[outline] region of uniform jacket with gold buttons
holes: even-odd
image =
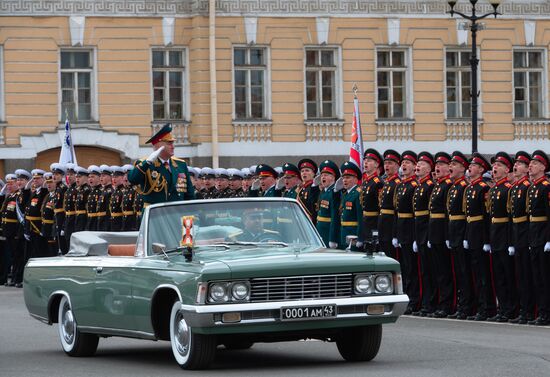
[[[443,244],[447,240],[449,240],[448,233],[448,217],[446,205],[448,192],[452,185],[452,181],[449,176],[446,176],[438,179],[433,188],[429,200],[429,210],[430,214],[429,227],[429,241],[433,244]]]
[[[419,245],[424,245],[428,243],[429,220],[430,219],[429,212],[429,204],[430,196],[434,187],[434,183],[429,174],[418,181],[418,185],[415,189],[413,197],[413,206],[415,230],[415,239]]]
[[[529,247],[539,247],[550,241],[550,183],[547,178],[543,176],[532,183],[532,184],[528,191],[528,210],[530,218],[529,235]]]
[[[379,202],[380,208],[380,214],[378,220],[378,224],[379,238],[380,242],[391,242],[396,235],[396,218],[394,200],[395,188],[401,181],[396,173],[395,175],[386,178],[382,189],[380,192]]]
[[[510,190],[508,208],[512,223],[511,240],[512,245],[516,248],[527,248],[529,245],[529,219],[527,209],[528,190],[531,184],[530,183],[527,176],[525,176],[514,183]]]
[[[481,249],[484,244],[490,244],[489,230],[490,226],[490,217],[488,213],[489,185],[483,181],[482,176],[471,182],[466,188],[464,194],[464,204],[467,223],[466,228],[466,235],[465,240],[467,240],[470,249]]]
[[[493,251],[506,250],[511,244],[511,225],[508,212],[508,201],[510,189],[512,186],[506,177],[495,183],[495,184],[489,191],[489,212],[491,220],[490,225],[490,243]]]
[[[412,176],[402,180],[400,184],[396,188],[395,203],[397,222],[397,238],[401,244],[412,244],[414,241],[414,224],[413,196],[418,185],[415,174]]]
[[[466,218],[464,206],[464,194],[465,190],[468,185],[464,177],[462,177],[455,180],[455,181],[449,189],[447,196],[447,201],[446,205],[449,223],[448,224],[448,235],[451,247],[454,248],[459,248],[463,246],[463,241],[465,240],[466,228]]]

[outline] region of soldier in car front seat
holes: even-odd
[[[254,242],[258,242],[281,241],[279,232],[269,230],[264,228],[264,217],[263,212],[258,209],[244,210],[242,221],[243,223],[243,231],[237,234],[229,237],[237,241]]]

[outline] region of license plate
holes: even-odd
[[[320,305],[318,306],[287,307],[279,309],[281,310],[281,320],[298,320],[317,319],[336,318],[336,305]]]

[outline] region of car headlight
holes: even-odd
[[[215,283],[210,286],[209,293],[209,297],[211,302],[226,302],[230,299],[229,298],[227,290],[228,286],[227,283]]]
[[[244,282],[236,282],[238,283],[234,283],[231,289],[231,294],[232,292],[233,299],[240,301],[247,299],[249,295],[250,290],[248,284]]]
[[[392,281],[390,276],[386,275],[377,275],[375,279],[375,288],[378,293],[391,293],[393,292]]]
[[[372,293],[372,281],[370,276],[369,276],[363,275],[365,276],[357,276],[355,279],[354,289],[357,294],[367,294]]]

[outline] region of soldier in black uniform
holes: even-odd
[[[210,199],[215,198],[217,194],[215,186],[215,173],[214,169],[207,167],[201,168],[201,176],[203,187],[201,194],[202,199]]]
[[[395,150],[388,150],[384,152],[384,166],[385,176],[384,185],[380,194],[379,202],[380,210],[378,221],[379,243],[382,251],[392,258],[397,258],[397,253],[396,249],[398,245],[396,234],[396,217],[394,201],[395,187],[402,182],[398,175],[399,167],[401,160],[401,156]]]
[[[88,170],[88,185],[90,186],[90,190],[86,207],[87,213],[87,217],[86,230],[91,231],[98,231],[98,205],[99,199],[102,194],[102,187],[100,181],[101,171],[99,167],[95,165],[90,165],[87,170]]]
[[[76,196],[77,192],[76,187],[76,174],[75,170],[76,166],[72,163],[66,164],[66,175],[68,183],[68,187],[65,192],[63,202],[65,215],[64,228],[64,232],[65,238],[67,245],[67,251],[70,247],[70,242],[71,236],[74,231],[75,227],[76,213]]]
[[[123,220],[123,224],[122,231],[134,231],[138,229],[137,224],[136,215],[134,207],[135,198],[136,192],[135,187],[130,184],[127,178],[128,172],[133,169],[133,165],[127,164],[122,167],[125,172],[125,175],[123,181],[124,188],[124,192],[122,204]],[[194,168],[189,170],[194,172],[195,172]]]
[[[75,168],[76,174],[76,187],[75,216],[75,225],[74,232],[82,231],[86,230],[87,220],[87,207],[89,196],[91,190],[88,182],[89,170],[79,166]]]
[[[495,184],[489,191],[489,199],[490,201],[489,212],[491,220],[490,231],[490,239],[493,267],[493,274],[496,293],[498,301],[498,310],[495,316],[488,318],[488,321],[505,322],[514,317],[517,304],[516,282],[513,255],[509,255],[509,247],[512,246],[511,231],[511,224],[508,213],[508,209],[509,191],[512,186],[508,180],[508,174],[512,168],[513,164],[512,159],[506,152],[497,152],[493,163],[492,174]]]
[[[296,190],[296,198],[303,206],[314,225],[316,224],[318,207],[317,207],[320,190],[317,184],[315,184],[314,179],[318,170],[317,164],[312,159],[301,159],[298,164],[298,168],[300,172],[302,182],[298,186]]]
[[[529,217],[527,211],[527,205],[528,191],[530,184],[528,177],[528,170],[531,157],[527,152],[520,151],[515,154],[515,161],[513,169],[515,181],[509,193],[509,214],[512,220],[511,245],[508,252],[516,256],[515,263],[518,277],[519,299],[520,309],[519,316],[508,321],[512,323],[525,324],[529,321],[533,320],[534,316],[535,298],[530,255],[529,250]]]
[[[23,169],[19,169],[15,171],[17,178],[16,183],[17,181],[18,194],[16,202],[16,212],[18,221],[17,232],[17,237],[19,241],[16,246],[13,261],[13,281],[16,288],[22,288],[24,267],[29,257],[30,243],[30,234],[25,234],[25,209],[29,204],[31,191],[32,177],[30,173]]]
[[[250,170],[250,168],[244,168],[240,170],[243,174],[242,188],[245,195],[246,196],[248,196],[251,184],[252,184],[252,174]]]
[[[434,166],[434,157],[428,152],[420,152],[418,156],[415,172],[419,185],[415,188],[413,197],[414,227],[415,240],[413,244],[413,250],[419,254],[420,258],[422,293],[422,308],[417,314],[424,316],[432,315],[437,309],[438,302],[436,274],[432,267],[434,266],[433,258],[433,253],[428,248],[429,216],[429,199],[434,186],[432,178],[432,173]]]
[[[47,171],[44,175],[44,180],[47,193],[42,203],[41,212],[41,228],[40,232],[46,241],[47,245],[47,256],[57,256],[59,251],[57,240],[57,233],[55,227],[55,213],[54,213],[56,197],[56,184],[53,178],[53,174]]]
[[[380,205],[379,200],[381,191],[384,185],[383,181],[379,176],[380,169],[382,165],[382,158],[378,152],[374,149],[367,149],[364,153],[364,174],[360,198],[363,211],[362,239],[367,240],[371,239],[374,231],[377,231],[378,227],[378,219],[380,211]]]
[[[490,238],[489,234],[490,224],[490,217],[487,210],[487,206],[489,197],[489,185],[483,181],[483,174],[490,169],[490,164],[480,153],[474,153],[471,158],[469,167],[470,183],[467,187],[464,193],[466,220],[467,220],[466,233],[464,241],[464,246],[471,255],[471,263],[475,278],[476,288],[478,296],[477,314],[467,318],[471,320],[482,321],[487,319],[491,314],[495,307],[492,291],[490,264]]]
[[[544,172],[550,171],[550,162],[545,152],[538,150],[533,152],[531,161],[529,167],[529,174],[532,184],[528,191],[529,235],[529,242],[532,264],[533,278],[538,309],[538,316],[536,320],[530,321],[527,323],[535,325],[545,326],[550,324],[550,213],[550,183]]]
[[[222,168],[217,168],[219,169],[215,169],[215,185],[216,191],[215,198],[227,198],[231,197],[231,191],[229,188],[229,174],[226,169]]]
[[[402,155],[401,169],[403,174],[401,183],[396,186],[395,192],[395,208],[397,213],[396,238],[401,251],[401,256],[400,260],[403,277],[403,287],[405,292],[409,297],[409,304],[405,313],[410,314],[417,311],[420,306],[420,281],[418,273],[418,257],[413,248],[414,238],[414,225],[413,198],[414,192],[418,184],[416,180],[415,170],[415,166],[417,162],[417,154],[411,151],[405,151]]]
[[[25,234],[29,236],[28,253],[28,257],[38,257],[49,256],[47,240],[41,235],[42,221],[42,217],[41,210],[44,199],[48,194],[47,189],[43,187],[45,170],[37,169],[31,170],[32,180],[32,187],[28,204],[25,210]]]
[[[110,224],[111,216],[109,206],[113,190],[112,183],[112,170],[110,166],[106,165],[101,165],[100,167],[101,173],[100,177],[101,189],[101,194],[98,199],[96,212],[97,214],[97,231],[110,231]]]
[[[12,274],[12,280],[8,282],[8,277],[12,268],[14,253],[20,240],[19,240],[17,232],[19,222],[17,217],[16,206],[18,194],[16,180],[17,178],[15,174],[7,174],[5,178],[6,183],[6,187],[3,189],[5,196],[0,213],[2,232],[1,236],[5,239],[4,244],[4,251],[0,256],[2,260],[1,264],[2,268],[0,272],[0,282],[6,286],[13,286],[15,285]]]
[[[436,289],[439,294],[439,300],[436,312],[432,313],[434,318],[444,318],[452,313],[453,306],[454,292],[450,242],[448,232],[448,219],[446,205],[448,192],[453,182],[450,178],[449,164],[451,160],[451,156],[444,152],[438,152],[435,156],[435,176],[436,182],[431,193],[429,200],[429,206],[430,218],[428,228],[428,245],[430,256],[429,260],[431,261],[432,265],[431,269],[435,275]]]
[[[468,185],[465,178],[465,171],[469,165],[468,161],[464,155],[458,151],[452,152],[452,158],[450,164],[450,178],[453,182],[448,192],[446,205],[449,223],[448,224],[448,238],[454,261],[456,278],[457,310],[456,312],[448,316],[449,318],[466,319],[472,312],[474,300],[474,294],[472,284],[471,257],[470,253],[464,249],[464,243],[466,231],[466,218],[464,204],[464,194],[465,190]]]
[[[67,243],[65,239],[64,225],[65,219],[64,198],[67,187],[63,181],[66,169],[64,165],[57,163],[53,163],[50,167],[56,186],[54,205],[55,227],[57,236],[56,237],[58,244],[58,249],[62,254],[66,254],[68,251]]]
[[[245,197],[246,195],[242,189],[243,173],[238,169],[231,168],[227,169],[229,178],[230,197],[235,198]]]
[[[116,166],[112,166],[111,169],[113,173],[112,177],[112,181],[114,186],[112,193],[110,197],[109,205],[110,219],[110,231],[122,231],[123,225],[123,214],[122,205],[124,193],[124,177],[125,173],[122,167]]]

